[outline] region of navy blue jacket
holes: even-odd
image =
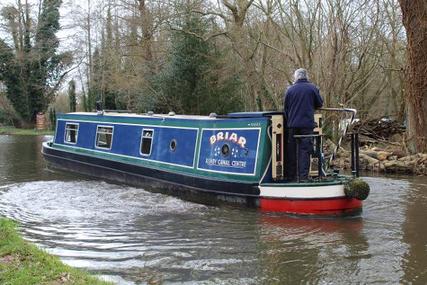
[[[319,90],[316,86],[305,79],[300,79],[288,88],[284,97],[284,111],[287,122],[287,128],[315,128],[314,117],[314,110],[323,106],[323,100],[320,95]]]

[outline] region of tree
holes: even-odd
[[[406,30],[408,45],[407,44],[408,64],[406,71],[406,94],[408,133],[410,145],[410,150],[414,152],[427,152],[427,60],[427,2],[424,0],[399,0],[403,16],[403,24]]]
[[[56,34],[60,28],[59,21],[59,8],[61,4],[61,0],[42,0],[39,15],[37,21],[31,18],[31,13],[29,4],[22,5],[20,0],[18,0],[18,7],[10,6],[2,8],[2,17],[7,21],[9,30],[13,40],[13,47],[1,39],[0,59],[0,63],[3,67],[0,71],[0,76],[3,80],[7,88],[7,95],[16,110],[26,122],[34,121],[36,113],[46,111],[48,105],[54,97],[54,93],[58,88],[62,80],[65,76],[67,72],[62,72],[71,62],[71,57],[69,53],[58,54],[57,50],[59,43]],[[34,29],[31,25],[36,22],[37,24]]]
[[[212,112],[225,113],[232,111],[240,110],[242,106],[240,94],[238,91],[241,86],[239,78],[235,75],[224,78],[221,74],[224,62],[222,62],[223,56],[218,48],[213,43],[206,40],[199,36],[208,33],[209,25],[201,16],[192,13],[189,6],[182,7],[184,16],[174,29],[172,36],[172,46],[170,52],[170,56],[169,63],[158,76],[154,78],[154,84],[156,91],[156,104],[159,111],[167,112],[173,110],[180,113],[199,114],[208,114]]]
[[[69,83],[68,91],[69,103],[69,108],[70,112],[76,112],[77,101],[76,100],[76,85],[74,80],[71,80]]]

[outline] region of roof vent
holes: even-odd
[[[176,113],[172,111],[168,113],[168,116],[175,116],[176,114]]]

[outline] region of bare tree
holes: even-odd
[[[427,60],[427,2],[424,0],[399,0],[403,15],[403,23],[406,29],[407,38],[408,44],[407,48],[408,58],[408,64],[406,72],[406,95],[408,130],[409,140],[411,144],[411,151],[427,152]]]

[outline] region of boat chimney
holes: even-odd
[[[96,111],[98,115],[103,115],[104,112],[102,108],[102,101],[98,100],[100,101],[96,101]]]

